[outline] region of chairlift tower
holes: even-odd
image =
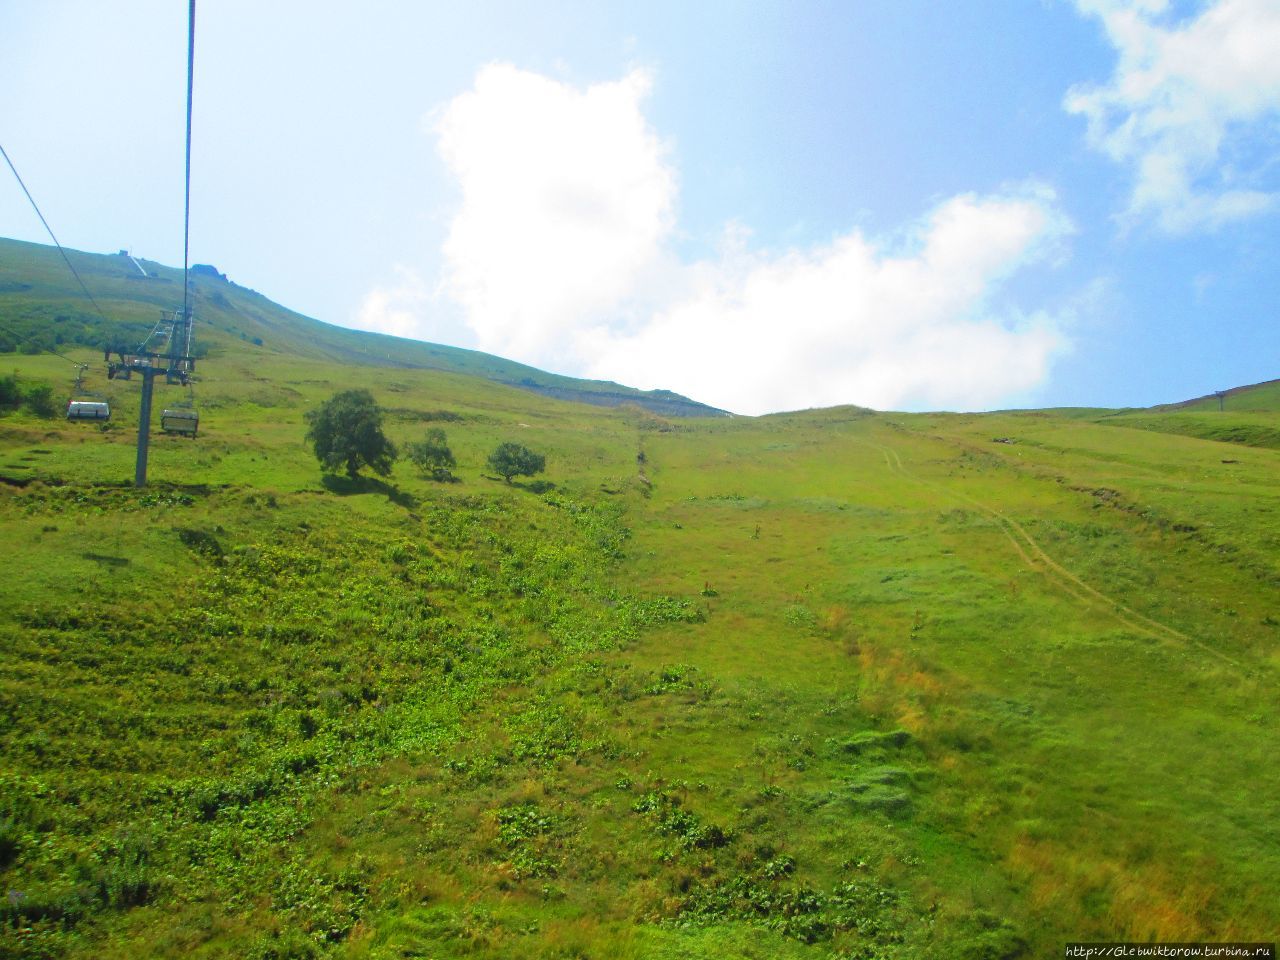
[[[131,379],[135,373],[142,377],[141,403],[139,417],[134,487],[146,487],[151,415],[155,377],[163,373],[166,383],[189,387],[195,367],[193,352],[193,321],[189,309],[185,306],[180,310],[163,312],[161,320],[136,352],[119,352],[117,361],[111,361],[109,350],[106,357],[109,379]],[[190,424],[173,431],[194,435],[199,419],[193,408],[189,416],[174,418]],[[154,344],[162,350],[147,349]]]
[[[138,489],[146,486],[151,411],[155,377],[163,372],[167,384],[179,384],[189,389],[194,368],[189,251],[190,224],[191,146],[196,0],[188,0],[188,17],[184,223],[183,278],[183,304],[181,310],[164,312],[160,321],[135,353],[118,353],[119,361],[110,361],[110,349],[106,353],[109,378],[130,378],[136,372],[143,378],[134,484]],[[195,435],[199,417],[189,401],[187,411],[164,411],[161,426],[172,432]],[[162,351],[151,347],[163,344]]]
[[[117,351],[118,361],[112,361],[110,345],[104,350],[109,379],[131,379],[135,372],[143,378],[134,486],[140,488],[146,485],[151,413],[155,377],[163,373],[168,384],[179,384],[190,389],[194,367],[189,251],[190,221],[191,145],[196,0],[188,0],[188,20],[183,275],[183,304],[181,310],[164,312],[160,321],[135,352]],[[110,407],[105,398],[86,398],[83,383],[86,364],[78,364],[77,377],[67,408],[67,420],[105,420],[110,418]],[[107,318],[77,272],[6,152],[0,146],[0,152],[85,295],[105,322]],[[188,401],[176,409],[163,411],[161,422],[163,430],[195,437],[199,421],[190,391]]]

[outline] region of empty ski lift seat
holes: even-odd
[[[163,409],[161,417],[161,427],[163,432],[195,436],[198,428],[199,416],[197,411],[193,409]]]
[[[67,405],[66,418],[70,420],[107,420],[111,416],[108,402],[98,401],[70,400]]]

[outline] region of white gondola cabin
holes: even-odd
[[[195,436],[198,428],[199,416],[196,410],[188,408],[171,408],[163,410],[161,417],[161,427],[164,432],[191,436]]]
[[[67,404],[66,419],[71,420],[108,420],[110,416],[110,410],[108,402],[100,401],[72,400]]]

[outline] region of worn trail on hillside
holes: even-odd
[[[869,440],[859,440],[881,453],[890,471],[941,494],[966,503],[995,520],[1026,565],[1064,592],[1082,602],[1099,604],[1118,620],[1130,628],[1165,642],[1174,641],[1191,645],[1236,668],[1243,669],[1242,664],[1210,646],[1174,628],[1150,618],[1091,586],[1052,558],[1035,538],[1016,520],[965,493],[942,486],[919,476],[906,468],[896,450]]]

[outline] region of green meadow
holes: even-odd
[[[104,380],[100,355],[71,335],[55,346],[98,367],[88,386],[113,402],[110,424],[69,423],[14,409],[0,418],[0,713],[4,732],[0,771],[0,957],[365,958],[1008,958],[1058,956],[1067,940],[1271,940],[1280,926],[1277,675],[1280,670],[1280,460],[1274,384],[1231,394],[1224,409],[905,414],[838,408],[761,417],[668,418],[649,409],[574,404],[460,372],[306,354],[264,320],[247,339],[227,322],[199,328],[198,438],[153,436],[149,488],[131,488],[139,383]],[[369,388],[401,447],[442,426],[458,461],[456,483],[434,483],[402,459],[388,479],[325,477],[305,441],[305,413],[341,389]],[[509,484],[486,474],[485,457],[507,439],[546,454],[546,474]],[[4,354],[0,372],[68,394],[73,367],[50,354]],[[25,332],[43,303],[10,269],[5,326]],[[184,399],[180,388],[156,386],[157,407]]]

